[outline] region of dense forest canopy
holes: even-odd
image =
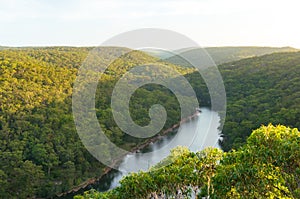
[[[0,184],[0,198],[52,197],[56,194],[66,191],[90,178],[100,176],[103,172],[104,166],[88,153],[77,135],[72,114],[72,87],[79,68],[92,48],[58,47],[48,47],[46,48],[7,48],[0,50]],[[238,148],[243,145],[253,129],[257,129],[263,124],[284,124],[291,127],[300,128],[299,120],[300,116],[300,53],[295,51],[285,53],[276,53],[223,64],[218,66],[223,78],[227,95],[227,114],[220,144],[225,151]],[[140,139],[129,136],[120,130],[113,119],[110,105],[112,89],[121,75],[135,66],[146,62],[166,65],[184,75],[189,81],[195,91],[201,106],[210,106],[210,96],[203,80],[194,70],[185,66],[180,66],[181,62],[166,63],[169,60],[161,60],[139,51],[132,51],[110,64],[99,82],[96,94],[96,113],[102,128],[110,140],[122,148],[128,150],[144,142],[146,139]],[[153,85],[146,85],[135,91],[130,103],[131,116],[137,124],[144,125],[149,124],[148,110],[154,104],[161,104],[166,108],[168,115],[164,129],[168,128],[180,120],[180,110],[178,101],[172,92],[163,86]],[[223,55],[218,48],[207,49],[220,58],[220,63],[232,61],[231,53],[235,54],[233,60],[274,52],[267,48],[256,53],[254,49],[247,48],[223,49]],[[286,193],[288,197],[297,195],[297,188],[293,187],[289,181],[298,176],[290,176],[288,180],[283,174],[276,183],[284,184],[280,194]],[[247,196],[241,185],[232,185],[233,189],[219,194],[237,194],[241,197]],[[212,153],[214,158],[219,160],[221,151],[213,150],[207,150],[203,155]],[[114,55],[120,48],[105,48],[108,54]],[[231,162],[222,155],[223,167],[227,165],[229,170]],[[271,167],[265,167],[276,176],[280,174]],[[190,152],[186,152],[190,158],[197,157]],[[102,152],[110,155],[109,149]],[[248,149],[246,144],[240,151]],[[107,62],[100,57],[98,61]],[[252,194],[262,194],[258,191]],[[295,49],[283,49],[291,51]],[[243,156],[237,152],[237,156]]]
[[[72,88],[78,69],[88,55],[90,48],[51,47],[47,48],[25,48],[9,49],[0,51],[0,93],[1,97],[0,118],[0,163],[1,183],[0,198],[51,197],[58,193],[66,191],[90,178],[100,176],[103,171],[104,166],[89,154],[81,142],[76,132],[72,112],[71,100],[72,96]],[[152,63],[163,64],[163,62],[142,52],[132,51],[110,64],[99,82],[96,94],[96,113],[102,128],[111,141],[123,148],[129,150],[133,147],[145,141],[145,139],[137,139],[122,132],[114,122],[110,105],[110,97],[115,84],[122,74],[134,66],[145,63]],[[166,107],[169,116],[163,130],[178,122],[180,118],[180,109],[175,96],[166,88],[156,85],[148,85],[137,90],[132,97],[130,107],[133,120],[137,123],[143,125],[149,124],[148,110],[151,105],[158,103]],[[182,74],[186,74],[192,70],[166,63],[170,67]],[[112,55],[118,51],[122,51],[122,48],[103,48],[107,53]],[[110,150],[108,149],[102,152],[110,156]],[[98,61],[107,62],[100,57]]]
[[[299,105],[300,95],[300,83],[299,79],[300,69],[300,52],[290,52],[288,53],[275,53],[258,57],[243,59],[238,61],[222,64],[218,66],[220,72],[223,78],[226,91],[227,101],[226,121],[222,130],[222,140],[220,144],[223,150],[228,151],[233,148],[237,148],[242,145],[250,134],[252,129],[258,128],[263,124],[267,125],[268,123],[279,124],[285,124],[291,127],[300,128],[300,109]],[[202,105],[210,106],[210,96],[203,80],[199,79],[199,74],[195,72],[185,75],[196,91],[199,99],[201,99]]]
[[[256,129],[262,124],[268,125],[268,123],[279,124],[284,124],[291,127],[300,129],[300,78],[300,52],[293,53],[277,53],[230,63],[219,66],[220,71],[224,79],[227,97],[227,112],[225,124],[222,133],[224,139],[221,143],[222,148],[227,151],[232,148],[236,148],[242,144],[250,134],[252,129]]]

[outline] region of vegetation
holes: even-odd
[[[215,62],[217,65],[230,62],[239,60],[247,58],[256,57],[268,54],[283,52],[294,52],[298,51],[297,49],[289,47],[276,48],[272,47],[207,47],[209,48],[205,48],[205,49]]]
[[[90,155],[81,142],[76,132],[71,107],[72,87],[77,71],[89,52],[90,48],[50,47],[52,48],[31,48],[9,49],[0,51],[0,94],[1,98],[0,109],[0,198],[52,197],[57,193],[66,191],[88,179],[102,174],[103,165]],[[118,128],[113,119],[110,104],[110,97],[115,84],[122,74],[134,66],[143,63],[162,63],[157,59],[140,52],[134,51],[129,54],[126,54],[111,64],[99,82],[96,97],[96,113],[107,136],[115,143],[122,148],[129,149],[145,141],[145,139],[138,139],[127,135]],[[174,95],[164,87],[153,85],[148,85],[137,90],[132,97],[130,107],[134,121],[142,125],[149,124],[148,110],[151,105],[159,103],[165,106],[169,115],[164,130],[180,120],[180,111],[178,103]],[[125,49],[113,48],[105,48],[108,54],[114,55],[117,51]],[[185,74],[189,71],[168,63],[169,66]],[[102,153],[110,153],[109,149]],[[107,61],[100,58],[102,62]]]
[[[222,130],[222,140],[220,144],[223,150],[228,151],[233,148],[237,148],[245,143],[246,139],[250,134],[252,129],[259,128],[262,124],[266,125],[270,122],[275,125],[280,124],[284,124],[291,127],[300,128],[300,102],[300,81],[299,77],[300,65],[300,52],[294,52],[292,53],[276,53],[259,57],[245,59],[238,61],[225,64],[218,66],[223,79],[226,91],[227,105],[226,121]],[[198,73],[185,75],[196,91],[197,97],[201,99],[202,106],[210,106],[210,96],[203,80],[200,79]],[[207,74],[210,73],[208,68]]]
[[[255,130],[247,140],[247,144],[235,151],[224,153],[218,149],[208,148],[202,151],[195,153],[191,152],[186,148],[179,147],[171,151],[171,155],[147,172],[132,173],[121,180],[119,187],[104,193],[100,193],[93,190],[87,192],[82,196],[75,196],[75,199],[84,199],[95,198],[100,199],[107,198],[111,199],[148,198],[157,197],[177,198],[190,197],[192,193],[198,198],[204,197],[209,198],[300,198],[300,191],[299,184],[300,166],[300,132],[296,129],[291,129],[284,126],[279,126],[267,125]]]
[[[2,48],[0,52],[0,198],[51,197],[58,193],[64,192],[88,179],[102,174],[104,166],[88,153],[82,144],[76,132],[71,107],[72,88],[78,69],[92,48],[50,47],[48,48]],[[170,158],[177,159],[174,163],[165,167],[155,168],[149,172],[158,175],[162,168],[167,169],[160,179],[165,183],[158,186],[162,190],[156,190],[148,173],[140,174],[135,177],[141,180],[138,176],[143,175],[143,179],[150,180],[149,191],[145,193],[136,189],[133,193],[145,197],[151,193],[173,195],[179,188],[183,194],[188,194],[192,190],[211,195],[216,194],[230,194],[234,197],[247,198],[248,194],[254,194],[253,198],[257,198],[259,193],[269,198],[268,191],[278,197],[297,197],[299,192],[293,182],[298,180],[296,165],[299,160],[299,156],[294,156],[294,163],[289,166],[288,161],[270,159],[262,160],[264,153],[258,154],[253,151],[256,147],[263,147],[264,143],[255,142],[249,138],[247,146],[243,146],[252,129],[256,129],[271,122],[275,125],[282,124],[300,129],[300,106],[300,81],[299,77],[300,65],[300,52],[290,52],[288,53],[278,53],[245,59],[220,65],[219,69],[223,77],[227,96],[227,114],[220,143],[224,151],[237,150],[227,154],[215,149],[209,149],[195,154],[183,149],[174,150]],[[193,69],[166,62],[138,51],[133,51],[112,62],[99,81],[96,96],[96,113],[102,128],[111,141],[123,148],[128,150],[144,142],[145,139],[134,138],[124,133],[118,128],[113,119],[110,104],[111,96],[114,86],[120,77],[134,66],[144,63],[164,64],[184,75],[189,81],[195,90],[201,106],[210,106],[210,96],[203,80]],[[163,129],[168,128],[179,121],[180,117],[179,103],[173,93],[165,87],[151,84],[139,88],[131,98],[130,105],[131,116],[136,123],[143,126],[149,123],[148,109],[154,104],[160,104],[166,108],[168,115],[167,121]],[[267,178],[261,186],[270,183],[276,183],[263,192],[259,191],[248,193],[243,184],[239,184],[237,179],[245,175],[239,174],[236,177],[234,172],[247,172],[240,167],[233,167],[235,158],[240,159],[246,156],[261,155],[260,159],[253,159],[258,166],[254,169],[267,176],[273,176],[274,180]],[[208,164],[215,166],[194,178],[190,165],[201,168],[206,160],[212,161]],[[220,190],[213,182],[225,180],[232,183],[230,190]],[[119,48],[104,48],[108,55],[114,56],[117,52],[126,50]],[[234,169],[231,177],[225,178],[217,168],[224,168],[229,173]],[[264,155],[280,156],[285,157],[287,153],[282,149],[276,154],[270,151]],[[183,176],[177,175],[179,167],[174,165],[176,161],[186,172]],[[249,51],[253,57],[253,51],[244,50],[241,55],[236,55],[234,59],[246,56]],[[184,177],[188,179],[191,184],[185,187]],[[106,59],[99,57],[99,61],[108,64]],[[293,146],[290,150],[298,151],[297,146]],[[228,57],[231,51],[226,52],[223,57]],[[102,195],[114,193],[118,189]],[[248,163],[243,160],[240,165]],[[282,147],[279,143],[274,147]],[[255,175],[253,179],[261,179]],[[123,182],[126,188],[126,178]],[[149,75],[146,70],[144,76]],[[102,152],[109,154],[109,150]],[[135,179],[131,176],[127,180]],[[209,68],[205,72],[210,73]],[[279,125],[278,129],[284,129]],[[216,166],[220,159],[220,165]],[[283,137],[282,143],[286,141]]]
[[[6,50],[0,51],[0,93],[1,97],[0,118],[0,161],[1,185],[0,198],[25,198],[37,195],[42,197],[51,196],[56,192],[69,189],[74,184],[76,184],[88,177],[100,174],[99,170],[91,172],[93,168],[101,166],[85,150],[77,136],[74,126],[71,111],[71,102],[70,97],[72,89],[71,88],[76,72],[76,66],[79,66],[88,49],[82,49],[50,48],[48,49],[24,49]],[[69,60],[68,65],[64,65],[65,60]],[[61,55],[55,57],[51,54]]]
[[[196,49],[181,49],[177,51],[178,55],[173,56],[169,53],[167,57],[163,55],[167,53],[161,53],[162,58],[169,62],[178,64],[186,67],[190,67],[189,63],[182,58],[186,57],[196,57],[203,62],[207,56],[207,52],[217,66],[218,65],[239,60],[247,58],[255,57],[264,55],[269,54],[283,52],[295,52],[299,50],[294,48],[288,47],[277,48],[271,47],[208,47],[201,49],[194,48]],[[157,56],[157,53],[153,55]]]

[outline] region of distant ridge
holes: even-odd
[[[227,46],[229,47],[209,47],[202,49],[203,48],[185,49],[181,49],[175,52],[179,54],[165,58],[165,61],[172,62],[170,63],[181,65],[186,67],[190,67],[190,64],[181,57],[182,56],[197,57],[202,56],[206,56],[208,55],[202,53],[206,51],[214,61],[217,65],[243,59],[253,57],[280,52],[293,52],[300,51],[300,50],[295,48],[289,47],[255,47],[245,46],[237,47],[233,47]],[[161,58],[164,59],[164,57]]]
[[[240,47],[211,47],[205,48],[217,65],[220,64],[238,60],[252,57],[261,56],[266,54],[270,54],[278,52],[295,52],[300,50],[290,47],[260,47],[242,46]]]
[[[0,46],[0,50],[7,49],[10,47],[4,46]]]

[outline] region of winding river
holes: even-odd
[[[196,117],[187,122],[182,124],[176,133],[171,133],[163,137],[155,143],[151,143],[148,147],[139,152],[125,156],[117,171],[113,170],[106,175],[101,178],[98,182],[94,184],[89,186],[88,189],[92,188],[101,191],[106,191],[115,187],[118,186],[120,179],[125,175],[131,172],[136,172],[140,170],[146,170],[160,161],[169,155],[171,149],[175,148],[177,146],[187,146],[190,150],[195,152],[203,149],[209,146],[218,147],[219,132],[218,128],[220,124],[220,119],[219,115],[215,112],[207,108],[202,108],[200,114]],[[62,198],[70,198],[70,194],[69,196]]]

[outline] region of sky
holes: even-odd
[[[300,1],[294,0],[213,0],[0,0],[0,46],[54,46],[58,45],[79,46],[96,46],[115,35],[128,31],[141,28],[162,28],[172,30],[185,35],[195,41],[201,46],[289,46],[300,48]]]

